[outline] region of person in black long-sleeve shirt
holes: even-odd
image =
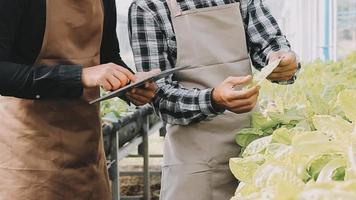
[[[83,87],[103,86],[108,90],[118,89],[118,83],[125,82],[134,78],[132,74],[128,72],[128,68],[122,60],[120,56],[120,51],[116,33],[116,10],[114,0],[103,0],[105,17],[101,49],[101,63],[115,63],[83,71],[82,66],[70,66],[66,65],[46,66],[33,66],[40,51],[42,45],[46,22],[46,0],[35,1],[27,0],[0,0],[0,95],[7,96],[12,96],[29,99],[35,99],[36,97],[47,98],[54,98],[59,97],[70,98],[82,96]],[[119,70],[122,74],[123,80],[111,83],[113,85],[108,86],[103,83],[112,74],[103,72],[108,68],[113,68]],[[83,80],[81,76],[87,77],[88,81]]]

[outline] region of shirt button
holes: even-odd
[[[36,99],[40,99],[40,95],[36,95]]]

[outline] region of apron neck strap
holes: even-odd
[[[180,7],[177,1],[178,0],[166,0],[170,11],[172,16],[171,17],[173,18],[182,14],[181,8]]]

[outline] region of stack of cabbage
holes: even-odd
[[[243,148],[240,157],[230,159],[230,168],[237,179],[241,182],[232,200],[331,200],[356,200],[356,54],[345,60],[337,63],[326,63],[318,62],[304,67],[295,85],[282,86],[265,82],[262,87],[261,92],[260,111],[253,113],[252,128],[240,131],[236,137],[236,142]]]

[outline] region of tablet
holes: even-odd
[[[181,70],[188,68],[190,66],[187,66],[183,67],[175,68],[167,70],[166,70],[156,75],[152,76],[150,76],[139,81],[128,85],[115,91],[109,93],[101,97],[90,102],[90,104],[93,104],[106,100],[116,97],[121,97],[125,95],[126,93],[134,88],[140,87],[141,86],[145,84],[146,82],[151,81],[156,81],[166,77],[175,73]]]

